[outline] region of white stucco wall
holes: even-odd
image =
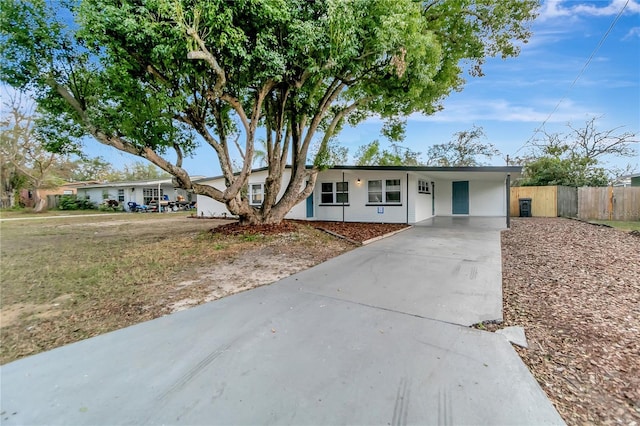
[[[103,202],[102,194],[103,192],[103,188],[78,188],[76,195],[78,199],[86,199],[88,196],[90,201],[97,205]]]
[[[408,172],[400,170],[348,170],[326,170],[319,174],[313,194],[313,216],[308,219],[325,221],[414,223],[433,217],[433,201],[435,197],[435,216],[452,216],[452,180],[439,178],[437,173]],[[489,178],[477,172],[473,172],[454,180],[469,180],[469,216],[504,216],[506,211],[506,192],[504,182],[495,177]],[[400,179],[401,200],[399,205],[368,203],[368,180]],[[322,183],[343,182],[348,182],[349,202],[344,207],[340,204],[326,205],[321,204]],[[211,216],[229,215],[225,205],[207,197],[198,196],[198,215]],[[307,219],[307,204],[305,199],[290,211],[286,218]],[[435,195],[418,193],[418,179],[429,182],[430,190],[434,191],[431,182],[435,183]],[[262,171],[251,175],[248,183],[263,183],[268,172]],[[224,189],[223,179],[204,181],[202,183],[212,184],[219,189]],[[282,187],[279,197],[283,194],[290,176],[290,170],[286,170]]]
[[[326,170],[319,175],[314,192],[314,211],[316,220],[359,222],[407,223],[407,198],[406,173],[399,171],[340,170]],[[368,202],[368,180],[400,179],[401,205],[376,205]],[[342,205],[321,205],[321,183],[326,182],[342,182],[344,171],[344,181],[349,183],[349,203],[343,209]]]
[[[486,181],[470,181],[469,188],[469,215],[474,216],[506,216],[506,186],[505,182]]]
[[[506,216],[506,191],[505,182],[501,181],[479,180],[473,180],[473,176],[469,177],[469,216]],[[435,189],[436,216],[452,216],[452,180],[435,180]]]
[[[434,182],[434,187],[431,191],[435,191],[435,212],[436,216],[452,216],[452,181],[448,180],[435,179]]]
[[[427,219],[433,216],[432,211],[432,194],[418,193],[418,180],[423,180],[429,183],[430,188],[431,186],[432,178],[424,176],[420,176],[410,175],[409,184],[409,192],[410,196],[409,203],[409,223],[416,223]]]

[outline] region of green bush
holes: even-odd
[[[76,195],[64,195],[60,198],[59,207],[60,210],[92,210],[97,208],[94,203],[87,199],[78,199]]]
[[[100,204],[98,207],[99,212],[100,211],[109,212],[124,212],[124,207],[121,203],[117,206],[111,207],[108,205],[104,204]]]

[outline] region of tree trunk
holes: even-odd
[[[40,197],[36,195],[35,199],[34,212],[37,213],[44,212],[42,211],[46,210],[47,204],[47,200]]]
[[[246,200],[246,207],[234,213],[233,207],[228,202],[227,207],[231,212],[239,217],[239,223],[242,225],[263,225],[278,224],[282,222],[289,211],[297,204],[295,198],[291,201],[287,202],[285,200],[281,200],[269,208],[267,209],[251,207]]]

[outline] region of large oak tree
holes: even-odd
[[[289,209],[312,193],[318,171],[322,169],[328,147],[345,121],[353,125],[373,115],[392,120],[415,112],[433,114],[441,108],[440,103],[451,91],[463,89],[463,71],[468,68],[472,76],[481,76],[484,58],[495,56],[508,57],[518,55],[518,45],[528,39],[530,21],[535,17],[537,2],[533,0],[234,0],[72,0],[67,12],[51,9],[45,0],[6,0],[2,1],[2,80],[17,88],[31,91],[47,120],[42,131],[50,136],[50,148],[63,152],[88,135],[102,143],[146,159],[175,177],[177,186],[217,199],[245,223],[280,222]],[[184,156],[191,155],[199,143],[210,146],[227,182],[224,190],[193,182],[181,163]],[[257,132],[265,139],[268,169],[264,201],[261,207],[250,206],[244,190],[251,172]],[[291,165],[291,180],[281,189],[284,166]],[[234,171],[233,158],[241,158],[240,171]]]

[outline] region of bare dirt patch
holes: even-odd
[[[572,425],[593,424],[640,424],[640,239],[627,232],[566,219],[513,219],[512,229],[502,233],[504,312],[504,324],[485,326],[491,330],[512,325],[524,326],[530,349],[515,348],[567,423]]]
[[[70,295],[63,295],[54,299],[49,303],[44,304],[22,303],[17,303],[4,308],[0,312],[0,327],[8,327],[16,324],[24,318],[32,317],[38,319],[43,319],[52,318],[58,315],[62,312],[61,308],[65,302],[69,301],[73,297]]]

